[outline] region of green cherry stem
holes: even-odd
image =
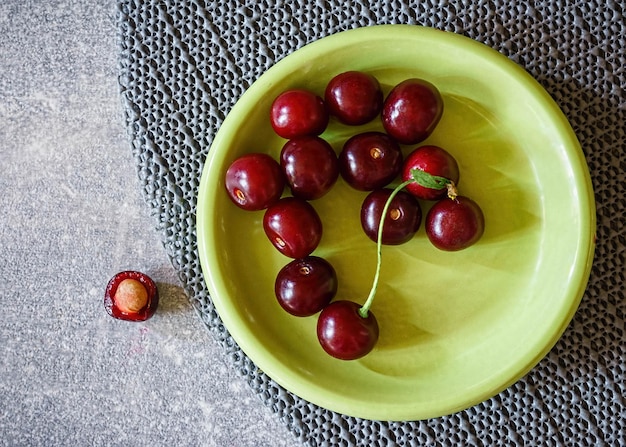
[[[392,200],[403,188],[412,183],[415,182],[414,178],[407,180],[400,184],[392,191],[383,208],[378,228],[377,241],[377,264],[372,286],[365,304],[359,309],[359,315],[364,318],[367,318],[371,306],[375,297],[379,280],[382,261],[382,235],[385,218]]]
[[[397,194],[408,185],[412,183],[417,183],[425,187],[439,190],[444,188],[448,188],[448,196],[454,200],[457,194],[454,182],[446,178],[432,175],[424,171],[417,169],[411,169],[411,178],[399,184],[392,192],[385,203],[382,212],[378,228],[377,241],[377,261],[375,273],[372,286],[365,304],[359,310],[359,315],[363,318],[367,318],[371,306],[375,297],[379,281],[382,262],[382,236],[385,219],[391,203]]]

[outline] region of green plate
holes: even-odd
[[[256,365],[285,389],[319,406],[351,416],[380,420],[419,420],[454,413],[484,401],[520,379],[552,348],[576,312],[588,280],[594,251],[595,207],[589,172],[577,138],[558,106],[531,76],[507,58],[488,47],[460,35],[417,26],[385,25],[340,32],[308,45],[281,60],[260,77],[237,102],[216,135],[204,167],[198,196],[197,227],[201,267],[215,307],[233,338]],[[440,252],[429,243],[422,227],[407,245],[383,248],[381,283],[373,307],[381,332],[377,346],[368,356],[356,361],[339,361],[324,354],[316,339],[316,317],[297,318],[280,309],[273,292],[276,273],[291,260],[278,253],[263,234],[262,212],[245,212],[228,201],[223,182],[225,171],[234,158],[249,152],[265,152],[277,158],[285,141],[273,134],[268,118],[272,100],[284,90],[296,87],[309,89],[322,95],[327,82],[335,75],[346,70],[362,70],[377,76],[385,91],[406,78],[423,77],[437,86],[444,96],[444,116],[427,142],[442,146],[456,157],[461,170],[460,192],[481,204],[487,224],[483,238],[474,246],[461,252]],[[376,247],[360,229],[359,211],[365,193],[353,190],[341,179],[325,197],[312,202],[323,220],[323,239],[315,254],[332,262],[339,277],[338,297],[364,302],[370,287],[376,264]],[[347,137],[364,130],[381,130],[380,121],[354,128],[332,122],[323,136],[339,151]],[[430,205],[423,203],[424,214]]]

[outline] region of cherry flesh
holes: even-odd
[[[377,321],[373,313],[369,311],[364,318],[360,313],[361,306],[353,301],[339,300],[327,305],[320,313],[317,324],[317,336],[320,344],[326,353],[334,357],[343,360],[353,360],[363,357],[371,351],[377,342],[379,335],[379,329]]]
[[[426,139],[431,134],[441,118],[443,111],[443,100],[439,91],[433,84],[422,79],[412,78],[404,81],[395,86],[385,99],[381,115],[383,127],[387,133],[402,144],[416,144]]]
[[[229,197],[234,204],[243,209],[252,211],[264,209],[277,201],[281,196],[285,186],[285,180],[280,165],[271,156],[261,153],[249,153],[238,158],[228,167],[225,177],[225,187]]]
[[[456,184],[459,182],[459,168],[455,159],[449,152],[438,146],[429,145],[419,147],[410,153],[406,158],[403,164],[402,171],[402,177],[403,181],[413,178],[412,171],[416,169],[425,172],[433,176],[441,177]],[[446,187],[442,187],[438,189],[421,185],[416,182],[406,185],[406,190],[419,199],[426,200],[438,200],[444,198],[447,193]]]
[[[104,302],[104,306],[108,313],[113,317],[121,320],[134,321],[144,321],[150,318],[154,313],[158,307],[159,297],[156,285],[152,279],[147,275],[143,273],[135,271],[122,271],[113,276],[107,285],[105,291]]]
[[[280,136],[287,139],[308,135],[319,135],[326,129],[329,120],[329,116],[322,98],[307,90],[301,89],[294,89],[285,91],[275,98],[272,104],[270,114],[270,122],[275,132]]]
[[[402,244],[410,240],[418,230],[422,219],[422,213],[420,205],[415,197],[404,191],[399,191],[392,199],[388,207],[382,233],[382,244],[389,245],[397,245]],[[372,191],[365,199],[361,208],[361,224],[365,234],[373,241],[377,243],[378,231],[382,214],[386,203],[394,190],[387,188]]]
[[[371,131],[355,135],[346,141],[339,155],[339,166],[341,175],[347,183],[357,190],[370,191],[381,188],[389,184],[401,171],[403,157],[400,146],[391,137],[381,132]]]
[[[301,317],[309,316],[321,311],[336,295],[338,285],[336,272],[330,263],[321,257],[309,256],[302,259],[295,259],[281,269],[278,274],[275,283],[275,294],[280,306],[290,314]]]
[[[477,242],[484,233],[484,215],[478,204],[466,196],[457,196],[453,199],[446,198],[436,202],[428,212],[425,221],[425,230],[428,238],[435,247],[445,251],[456,251],[467,248]]]
[[[268,208],[265,212],[263,220],[263,228],[269,240],[280,253],[291,258],[303,258],[312,253],[319,244],[322,236],[322,222],[317,212],[311,204],[304,200],[293,197],[284,197]]]
[[[381,87],[377,79],[373,75],[358,71],[349,71],[336,75],[327,85],[324,98],[329,114],[333,115],[341,122],[348,125],[361,125],[372,121],[381,111],[384,97]]]
[[[339,175],[339,165],[337,156],[328,142],[318,136],[305,136],[291,139],[283,146],[280,156],[280,163],[293,196],[307,200],[317,199],[325,195],[335,183]]]

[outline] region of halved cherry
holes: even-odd
[[[151,317],[158,307],[159,297],[156,285],[152,279],[146,274],[136,271],[122,271],[113,276],[107,285],[105,291],[104,302],[104,306],[108,313],[115,318],[130,321],[144,321]]]

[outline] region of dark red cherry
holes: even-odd
[[[378,81],[374,76],[360,71],[349,71],[336,75],[327,85],[324,98],[327,108],[330,114],[336,116],[339,121],[348,125],[361,125],[369,122],[375,118],[381,111],[383,102],[383,95],[382,90]]]
[[[385,99],[381,115],[383,127],[388,134],[403,144],[416,144],[426,139],[431,134],[441,118],[443,111],[443,101],[439,90],[431,83],[422,79],[411,78],[404,81],[395,86]]]
[[[353,360],[363,357],[371,351],[377,342],[379,335],[379,327],[374,314],[370,311],[364,319],[359,313],[360,305],[354,302],[345,300],[340,300],[333,302],[325,307],[318,317],[317,330],[317,336],[321,346],[330,355],[341,360]]]
[[[270,115],[270,122],[275,132],[280,136],[287,139],[308,135],[319,135],[326,129],[329,119],[328,113],[322,98],[307,90],[301,89],[293,89],[281,93],[272,103]]]
[[[459,178],[459,167],[454,157],[444,149],[437,146],[429,145],[419,147],[409,154],[405,160],[402,169],[402,177],[403,181],[409,180],[412,176],[411,171],[417,169],[428,173],[432,175],[444,178],[458,184]],[[426,200],[438,200],[444,198],[447,194],[447,189],[443,187],[439,189],[430,188],[416,183],[412,183],[406,186],[406,190],[419,199]]]
[[[238,158],[228,167],[225,177],[225,187],[231,201],[241,208],[247,210],[261,210],[276,202],[281,197],[285,184],[285,180],[280,165],[271,156],[261,153],[249,153]]]
[[[135,271],[122,271],[113,276],[107,285],[105,290],[104,303],[105,308],[110,315],[118,319],[132,321],[145,321],[153,315],[158,307],[159,297],[158,291],[155,283],[149,276],[143,273]]]
[[[403,158],[400,146],[389,136],[381,132],[371,131],[355,135],[346,141],[339,155],[339,163],[340,173],[347,183],[357,190],[366,191],[382,188],[391,182],[400,172]]]
[[[425,221],[425,230],[428,238],[435,247],[447,251],[455,251],[467,248],[477,242],[484,233],[484,215],[478,204],[469,198],[462,196],[458,196],[454,199],[447,198],[436,202],[428,212]]]
[[[416,198],[405,191],[399,191],[392,199],[387,212],[387,216],[383,225],[382,244],[391,245],[403,244],[412,238],[419,228],[422,216],[421,208]],[[380,221],[384,207],[393,190],[385,188],[373,191],[365,198],[361,208],[361,224],[365,233],[372,241],[377,242],[378,232]]]
[[[269,207],[264,214],[263,225],[264,230],[271,243],[284,255],[291,258],[303,258],[312,253],[319,244],[322,234],[322,223],[318,214],[312,205],[304,200],[293,197],[285,197]]]
[[[336,294],[338,285],[336,272],[330,263],[321,257],[309,256],[302,259],[295,259],[281,269],[278,274],[275,283],[275,295],[282,308],[292,315],[304,317],[312,315],[322,310],[332,299]]]
[[[318,199],[327,193],[335,183],[339,175],[339,165],[337,156],[328,142],[318,136],[305,136],[291,139],[283,146],[280,157],[280,163],[293,196],[307,200]]]

